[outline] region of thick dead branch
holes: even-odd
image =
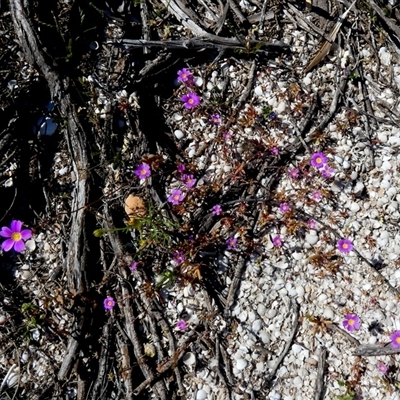
[[[193,38],[186,40],[149,41],[138,39],[124,39],[119,42],[129,48],[142,47],[155,47],[169,49],[178,49],[197,50],[205,48],[218,49],[235,48],[246,49],[246,44],[241,42],[235,38],[225,38],[209,34],[207,37],[201,38]],[[259,50],[282,51],[288,48],[288,45],[278,41],[274,43],[264,42],[256,40],[251,40],[248,42],[249,50],[253,46]],[[110,40],[109,43],[113,43]]]
[[[316,384],[316,389],[315,400],[319,400],[323,399],[324,379],[326,363],[326,355],[327,351],[325,348],[321,348],[320,351],[318,362],[318,366]]]
[[[360,345],[356,350],[354,353],[354,356],[360,356],[364,357],[379,356],[387,355],[400,354],[400,349],[398,348],[394,348],[390,346],[384,346],[365,344],[367,345]]]

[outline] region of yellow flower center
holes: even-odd
[[[11,236],[12,240],[16,242],[21,240],[22,238],[22,236],[20,232],[13,232]]]
[[[394,340],[396,340],[396,342],[400,344],[400,337],[398,337]]]
[[[140,171],[141,175],[144,175],[148,172],[144,169],[143,169]]]
[[[322,161],[322,160],[319,156],[316,160],[317,163],[321,163]]]
[[[188,103],[193,104],[194,101],[191,97],[188,101]]]
[[[345,243],[341,246],[345,249],[349,248],[348,247],[348,245],[349,244]]]
[[[181,197],[177,194],[173,196],[175,200],[179,200],[179,197]]]
[[[355,321],[353,319],[349,319],[348,322],[349,325],[354,325]]]

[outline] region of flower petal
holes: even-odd
[[[22,227],[22,222],[18,220],[13,220],[11,223],[10,227],[13,232],[20,232]]]
[[[24,240],[27,240],[31,238],[32,236],[32,231],[28,229],[21,231],[21,235]]]
[[[7,251],[11,250],[12,246],[13,248],[14,243],[15,243],[13,239],[8,239],[4,241],[1,246],[3,250],[3,251],[7,252]]]
[[[5,237],[9,237],[7,238],[11,237],[12,233],[12,230],[7,227],[2,227],[1,231],[0,232],[0,236]]]
[[[21,252],[25,250],[25,245],[23,241],[21,240],[17,241],[16,241],[14,246],[14,250],[17,252]]]

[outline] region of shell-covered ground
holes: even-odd
[[[400,385],[398,354],[400,346],[400,236],[398,232],[400,189],[400,104],[400,29],[396,2],[350,1],[209,1],[57,2],[50,7],[39,2],[12,0],[1,5],[0,98],[0,182],[2,251],[0,255],[0,399],[8,399],[330,399],[397,399]]]

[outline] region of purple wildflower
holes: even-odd
[[[278,147],[272,147],[270,150],[271,154],[276,155],[280,154],[279,153],[279,151]]]
[[[220,215],[222,211],[222,209],[220,205],[215,205],[212,210],[212,214],[216,215]]]
[[[193,178],[193,175],[191,175],[183,174],[182,179],[183,183],[185,184],[186,188],[192,188],[195,184],[196,183],[196,179]]]
[[[321,175],[322,175],[327,178],[331,178],[334,174],[334,169],[328,165],[324,165],[322,169],[320,169]]]
[[[390,336],[391,344],[393,348],[400,348],[400,331],[398,330],[396,331],[394,331]]]
[[[182,68],[184,69],[178,71],[178,81],[179,81],[186,84],[193,84],[194,78],[191,71],[185,68]]]
[[[311,163],[311,165],[317,168],[323,168],[324,166],[327,162],[328,161],[325,155],[321,152],[317,152],[312,155],[310,163]]]
[[[103,303],[105,310],[109,311],[112,310],[115,305],[115,300],[111,297],[107,297],[104,301]]]
[[[360,320],[358,316],[354,314],[347,314],[345,317],[345,319],[342,324],[349,332],[351,332],[360,328]]]
[[[181,99],[184,103],[185,108],[190,109],[195,107],[199,105],[201,98],[198,96],[193,92],[189,92],[189,93],[181,97]]]
[[[228,250],[231,250],[237,247],[237,239],[233,237],[229,238],[226,241],[227,246]]]
[[[379,362],[377,367],[378,371],[379,372],[384,375],[386,374],[388,370],[388,366],[385,364],[381,362]]]
[[[312,199],[316,201],[320,201],[322,199],[322,195],[320,191],[318,190],[314,190],[316,191],[313,191],[311,195]]]
[[[186,330],[188,325],[186,321],[182,320],[179,320],[176,325],[177,329],[181,331],[182,331]]]
[[[275,236],[272,241],[273,245],[277,247],[281,247],[283,243],[283,242],[282,238],[278,235],[279,236]]]
[[[7,238],[1,245],[2,250],[6,252],[12,249],[14,247],[15,252],[21,252],[25,250],[25,246],[24,241],[30,239],[32,235],[32,231],[28,229],[21,230],[22,226],[22,222],[18,220],[13,220],[10,225],[10,228],[5,226],[1,228],[0,235],[2,237]]]
[[[176,264],[180,264],[185,261],[185,257],[183,252],[181,251],[175,251],[174,255],[173,260]]]
[[[147,178],[151,175],[150,166],[147,164],[144,163],[140,164],[134,172],[139,179],[142,180],[146,179]]]
[[[317,222],[314,220],[311,219],[307,221],[307,226],[311,229],[315,229],[313,230],[317,229]]]
[[[177,171],[182,174],[185,170],[186,168],[184,164],[180,163],[177,168]]]
[[[351,241],[348,239],[342,239],[338,241],[337,247],[340,252],[348,254],[353,248],[353,245]]]
[[[175,190],[172,190],[171,194],[168,198],[168,202],[173,203],[171,204],[176,205],[178,204],[184,199],[184,195],[181,190],[177,189],[173,189]]]
[[[137,270],[138,262],[135,261],[133,262],[132,263],[129,268],[130,268],[131,271],[135,271]]]
[[[299,177],[299,169],[298,169],[292,168],[294,169],[290,169],[288,174],[290,178],[295,179]]]
[[[279,208],[282,213],[286,213],[290,211],[291,209],[290,205],[287,203],[281,203]]]
[[[221,123],[221,118],[219,114],[212,114],[209,119],[209,120],[212,125],[220,125]]]

